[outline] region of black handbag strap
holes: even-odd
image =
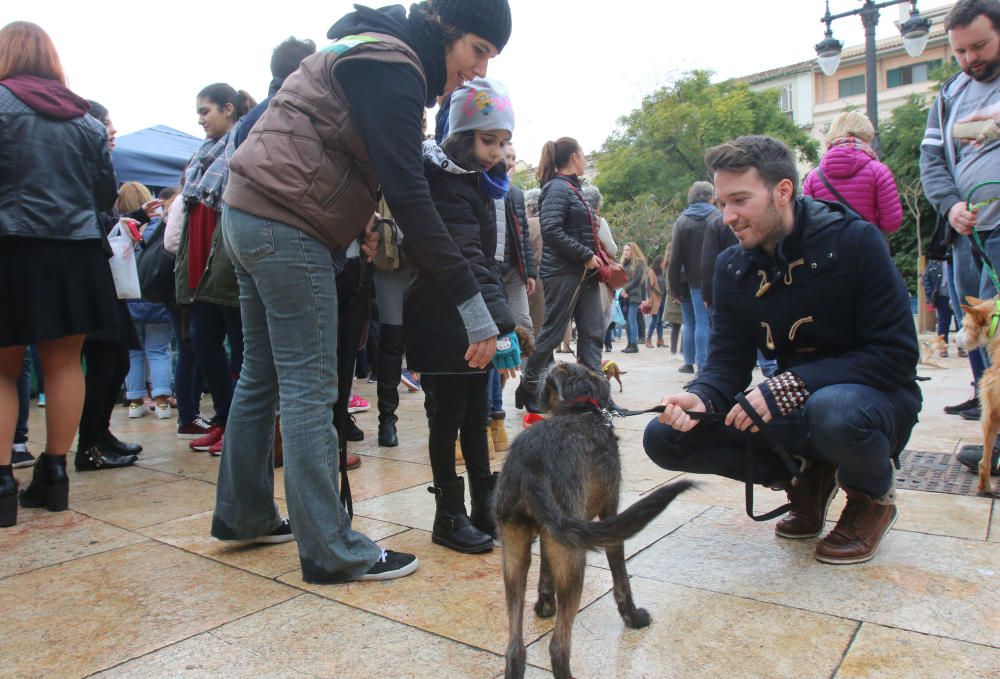
[[[817,176],[834,197],[837,201],[854,212],[860,214],[830,183],[820,167],[816,167],[815,170]]]

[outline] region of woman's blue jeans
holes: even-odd
[[[627,309],[626,314],[628,329],[628,344],[634,345],[638,343],[638,327],[639,303],[630,299],[627,303]]]
[[[171,395],[171,368],[170,343],[172,332],[170,323],[147,323],[135,322],[135,328],[142,350],[129,349],[130,368],[126,378],[126,398],[133,400],[143,399],[146,395],[146,386],[147,366],[152,389],[151,394],[153,398]]]
[[[168,306],[168,311],[170,315],[177,346],[177,358],[174,368],[174,388],[178,409],[178,424],[191,424],[200,414],[200,404],[202,388],[196,356],[190,342],[184,339],[181,317],[181,311],[175,306]]]
[[[337,398],[337,298],[334,265],[327,245],[288,225],[255,217],[226,205],[222,217],[223,238],[234,264],[239,284],[244,337],[243,369],[236,387],[220,465],[212,535],[223,540],[241,540],[269,534],[281,521],[274,500],[273,448],[275,416],[280,402],[284,457],[284,478],[290,524],[296,537],[304,580],[315,583],[347,581],[368,571],[382,551],[371,539],[351,529],[351,522],[338,493],[339,445],[333,422],[333,408]]]
[[[704,368],[708,353],[709,327],[709,318],[708,311],[703,302],[700,288],[690,287],[690,296],[683,299],[681,304],[682,312],[682,349],[685,364],[697,366],[699,371]]]

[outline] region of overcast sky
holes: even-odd
[[[512,0],[513,36],[501,55],[491,62],[488,74],[507,83],[517,116],[514,140],[520,158],[535,163],[544,141],[566,135],[578,138],[588,152],[599,148],[621,116],[632,110],[648,94],[695,67],[714,70],[718,79],[744,75],[812,58],[814,44],[822,39],[823,0],[599,0]],[[107,105],[120,134],[161,123],[201,136],[195,112],[195,95],[205,85],[222,80],[259,98],[266,96],[271,49],[289,35],[326,44],[326,30],[354,4],[341,0],[265,2],[199,2],[176,0],[159,5],[122,0],[85,3],[50,0],[6,0],[0,4],[0,26],[17,19],[37,22],[53,37],[73,91]],[[860,18],[850,16],[834,23],[834,35],[848,46],[864,41]],[[898,7],[883,9],[878,38],[897,34]],[[830,0],[833,13],[860,7],[860,0]],[[922,0],[917,7],[927,9],[947,3],[940,0]]]

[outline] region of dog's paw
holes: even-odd
[[[631,612],[623,615],[624,621],[628,627],[637,629],[648,626],[651,622],[651,617],[647,610],[643,608],[636,608]]]
[[[538,617],[545,618],[551,618],[555,613],[555,604],[554,599],[547,597],[540,597],[534,607],[535,612]]]

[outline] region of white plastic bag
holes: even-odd
[[[127,225],[123,227],[124,220],[120,220],[108,235],[108,241],[113,254],[109,261],[118,299],[139,299],[141,295],[135,252],[135,242]]]

